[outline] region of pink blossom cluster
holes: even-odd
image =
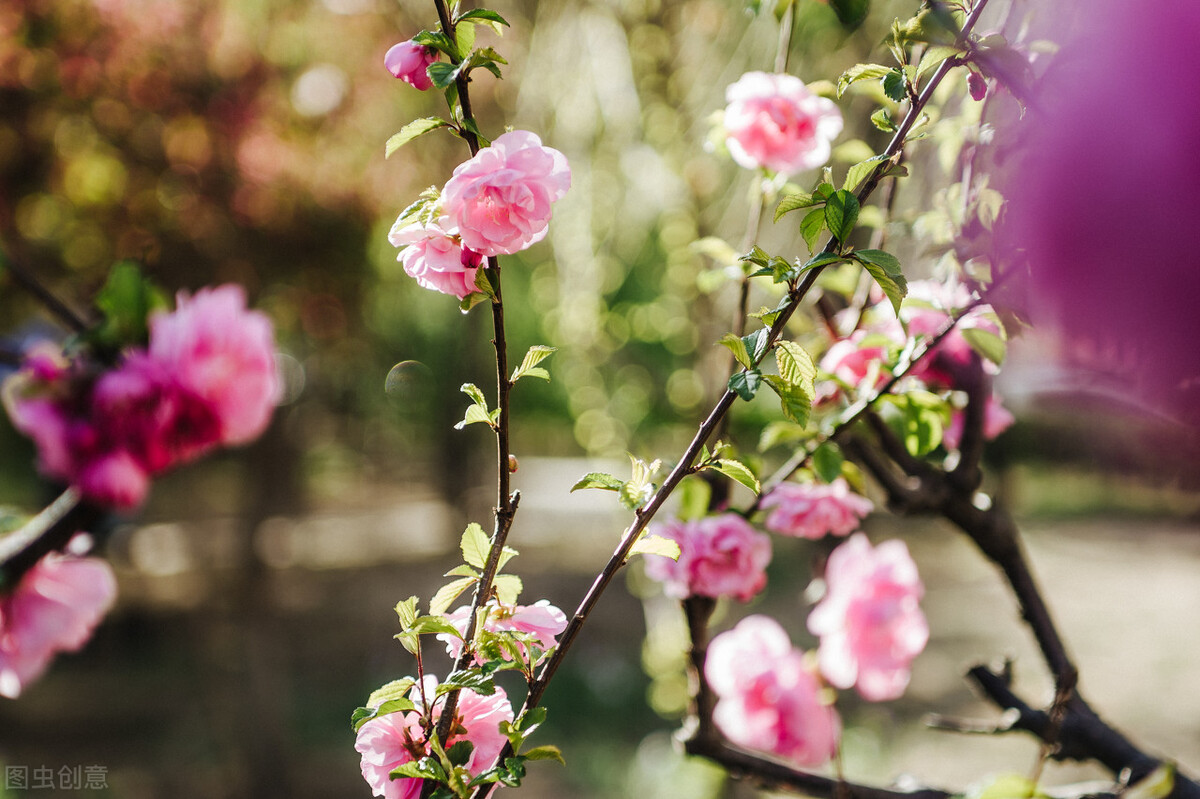
[[[150,477],[180,463],[190,461],[217,447],[243,444],[258,436],[268,424],[278,393],[272,325],[264,314],[246,309],[244,291],[235,284],[200,290],[193,298],[180,293],[175,312],[153,314],[149,320],[149,348],[127,350],[116,368],[96,374],[97,367],[81,358],[69,360],[42,350],[31,352],[23,367],[4,387],[5,405],[16,429],[35,440],[41,469],[47,476],[75,484],[91,501],[122,508],[138,506],[147,494]]]
[[[716,598],[732,597],[744,602],[749,600],[763,588],[766,582],[765,568],[770,561],[772,552],[770,538],[752,527],[742,516],[731,513],[689,521],[674,520],[651,526],[650,533],[677,542],[681,551],[677,561],[657,554],[645,556],[647,576],[664,584],[664,591],[668,596],[681,599],[694,595]]]
[[[116,582],[110,567],[103,560],[50,553],[27,571],[9,594],[0,597],[0,695],[14,699],[43,673],[56,653],[79,651],[116,597]]]
[[[433,84],[427,73],[429,65],[438,61],[439,53],[435,48],[419,45],[410,39],[392,46],[385,55],[384,60],[385,68],[395,77],[422,91],[432,88]]]
[[[843,118],[832,100],[813,94],[798,77],[780,73],[749,72],[727,88],[724,121],[727,147],[736,163],[747,169],[765,168],[780,174],[790,174],[822,166],[831,156],[831,141],[842,131]]]
[[[756,615],[743,620],[731,630],[716,636],[709,645],[704,669],[707,682],[718,698],[712,719],[724,735],[734,744],[780,756],[802,766],[818,766],[830,760],[835,754],[840,733],[840,720],[832,704],[832,692],[824,688],[801,650],[794,648],[786,632],[776,621],[766,616]]]
[[[462,298],[475,290],[475,277],[484,257],[517,253],[542,240],[547,233],[553,204],[564,196],[571,184],[571,173],[564,154],[541,143],[539,136],[527,131],[509,131],[457,167],[440,194],[441,215],[435,221],[410,223],[398,219],[388,238],[394,246],[403,247],[398,259],[421,286]]]
[[[832,685],[844,689],[854,686],[862,697],[871,701],[892,700],[902,695],[910,679],[910,663],[924,648],[929,635],[926,619],[919,606],[923,585],[905,544],[898,540],[887,541],[873,548],[863,533],[852,536],[830,554],[825,573],[826,595],[808,616],[809,631],[820,637],[818,660],[821,672]]]
[[[483,629],[493,633],[514,632],[532,635],[538,648],[543,650],[542,656],[556,645],[556,638],[567,626],[566,614],[543,598],[529,606],[513,605],[503,605],[495,601],[489,602],[485,608],[486,616]],[[470,606],[464,606],[447,615],[446,619],[458,630],[465,637],[471,613]],[[462,649],[463,639],[445,632],[436,637],[445,644],[450,658],[457,659]],[[475,662],[482,663],[484,659],[476,653]],[[526,647],[518,642],[517,647],[524,653]]]
[[[840,477],[829,484],[810,483],[802,484],[787,482],[779,484],[762,500],[761,507],[770,511],[764,522],[767,529],[778,534],[817,540],[827,535],[845,536],[859,528],[862,519],[873,510],[873,503],[865,497],[852,493],[845,479]]]
[[[375,795],[387,799],[419,799],[425,780],[409,778],[391,779],[391,772],[404,764],[428,755],[430,748],[417,710],[389,714],[372,720],[362,725],[357,734],[355,747],[361,756],[361,773]],[[514,717],[511,706],[503,689],[498,686],[493,694],[485,696],[466,688],[460,692],[450,735],[446,743],[447,748],[464,739],[470,741],[475,747],[465,767],[475,776],[491,765],[508,741],[498,727],[503,722],[512,722]],[[435,697],[438,681],[434,675],[426,675],[423,686],[414,686],[409,697],[419,708],[424,706],[424,697]],[[432,716],[435,722],[440,716],[446,700],[444,696],[433,700]]]

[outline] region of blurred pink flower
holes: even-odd
[[[440,53],[434,48],[422,46],[408,40],[392,46],[385,55],[384,60],[385,67],[395,77],[422,91],[432,88],[433,84],[427,73],[428,66],[438,61]]]
[[[946,327],[953,315],[961,317],[955,327],[908,373],[935,389],[952,389],[958,387],[963,370],[982,359],[963,335],[963,331],[975,328],[997,335],[1001,335],[1001,329],[991,316],[993,309],[988,304],[979,305],[966,312],[961,311],[971,303],[971,292],[963,285],[953,281],[918,280],[910,283],[908,298],[901,309],[900,317],[905,323],[909,336],[932,339]],[[993,373],[998,370],[991,362],[983,360],[984,369]]]
[[[731,513],[689,521],[673,520],[651,527],[650,533],[673,540],[679,545],[681,553],[677,561],[658,555],[645,555],[647,576],[664,583],[664,591],[668,596],[681,599],[694,594],[715,598],[728,596],[746,602],[762,589],[766,581],[765,569],[771,558],[771,545],[769,537],[753,528],[743,517]]]
[[[540,649],[547,651],[556,646],[556,638],[567,626],[567,618],[561,610],[543,599],[530,606],[506,606],[493,601],[486,605],[487,616],[483,629],[493,632],[511,631],[530,634],[534,636]],[[465,636],[470,614],[470,606],[464,606],[447,615],[447,620]],[[445,644],[450,658],[457,659],[462,648],[462,638],[442,632],[436,636]],[[474,660],[482,664],[483,659],[477,654]],[[518,644],[523,652],[525,646]],[[511,659],[505,654],[505,660]]]
[[[458,231],[465,247],[487,256],[516,253],[545,238],[552,212],[551,205],[565,195],[571,184],[570,170],[565,156],[555,149],[543,146],[539,137],[529,131],[511,131],[500,136],[488,147],[483,148],[470,160],[458,166],[442,191],[441,199],[444,212]]]
[[[483,260],[481,255],[463,247],[455,229],[451,227],[448,219],[443,217],[427,225],[416,223],[402,226],[399,219],[393,226],[388,237],[393,246],[403,247],[396,259],[403,264],[405,272],[425,288],[452,295],[461,300],[476,290],[475,275]]]
[[[861,696],[870,701],[891,700],[902,695],[909,681],[911,661],[924,649],[929,633],[926,620],[918,604],[923,592],[923,585],[905,544],[897,540],[886,541],[874,549],[864,534],[855,534],[830,554],[825,573],[827,594],[809,615],[808,629],[820,638],[818,660],[821,672],[830,683],[839,688],[856,687]]]
[[[116,582],[109,564],[94,558],[80,558],[53,553],[45,556],[24,575],[10,594],[0,597],[0,695],[14,699],[43,673],[56,653],[77,651],[87,642],[96,626],[116,597]]]
[[[813,94],[799,78],[786,74],[749,72],[727,88],[724,118],[727,145],[735,162],[748,170],[764,167],[775,172],[789,174],[821,166],[830,158],[830,142],[842,131],[843,121],[840,112],[831,100]]]
[[[871,512],[873,505],[870,500],[851,492],[844,478],[839,477],[830,484],[807,483],[801,484],[786,482],[779,485],[762,500],[761,507],[770,511],[764,523],[767,529],[778,534],[817,540],[826,535],[847,535],[858,528],[862,518]]]
[[[217,420],[221,445],[245,444],[260,435],[269,423],[280,389],[275,364],[274,336],[270,320],[260,312],[247,309],[244,290],[235,283],[201,290],[191,297],[180,292],[175,312],[154,314],[149,321],[150,334],[149,357],[168,373],[176,384],[208,405]]]
[[[989,441],[997,437],[1011,426],[1015,420],[1013,414],[1004,407],[999,399],[993,395],[988,400],[985,408],[983,433],[985,440]],[[961,409],[955,409],[952,414],[950,422],[943,432],[943,444],[948,449],[955,450],[959,448],[965,421],[965,411]]]
[[[99,504],[120,508],[135,508],[143,502],[149,490],[150,475],[132,455],[125,450],[116,449],[100,452],[86,462],[73,480],[88,499]]]
[[[793,648],[787,634],[775,620],[762,615],[747,617],[732,629],[715,637],[708,646],[704,675],[718,699],[713,715],[714,722],[725,736],[734,744],[780,756],[803,766],[818,766],[830,760],[835,754],[840,733],[840,721],[816,674],[807,666],[803,652]]]
[[[373,795],[390,799],[418,799],[424,780],[405,778],[392,780],[389,775],[395,768],[430,753],[417,711],[390,714],[367,722],[358,730],[355,747],[360,754],[362,775],[373,791]],[[502,721],[512,722],[514,717],[511,706],[503,689],[496,686],[495,694],[484,696],[469,689],[460,692],[451,733],[446,743],[447,748],[465,738],[475,746],[466,766],[469,772],[475,776],[491,765],[508,740],[498,728]],[[436,676],[426,675],[424,689],[414,686],[409,696],[418,707],[423,706],[422,695],[434,697],[438,683]],[[433,717],[437,719],[446,700],[443,696],[434,701]]]

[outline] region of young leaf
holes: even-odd
[[[478,387],[471,383],[465,383],[460,387],[460,391],[465,394],[476,404],[482,406],[486,409],[487,403],[483,393]]]
[[[449,634],[460,638],[461,636],[457,629],[444,618],[439,616],[422,616],[417,619],[408,632],[418,634]]]
[[[409,691],[417,681],[409,676],[388,683],[372,692],[368,699],[367,705],[373,707],[379,706],[388,701],[406,698]]]
[[[436,695],[440,696],[456,689],[469,689],[481,695],[489,696],[495,693],[496,688],[493,676],[484,674],[477,668],[470,668],[451,673],[443,683],[438,686]]]
[[[780,398],[782,410],[786,418],[800,425],[806,425],[811,411],[812,397],[810,393],[806,393],[802,386],[789,383],[776,375],[765,375],[763,377]]]
[[[902,302],[907,293],[907,282],[903,275],[899,261],[891,254],[881,250],[871,249],[854,251],[853,257],[862,264],[876,281],[890,301],[897,315]]]
[[[418,598],[416,595],[397,603],[395,609],[402,629],[408,629],[416,619]]]
[[[887,161],[889,156],[881,155],[875,155],[853,165],[848,169],[843,188],[849,191],[855,191],[866,178],[875,171],[880,162]]]
[[[861,80],[877,80],[882,78],[891,71],[889,67],[877,64],[864,64],[860,63],[845,71],[839,78],[837,84],[837,95],[839,99],[850,85]]]
[[[853,229],[859,213],[859,203],[856,197],[850,192],[843,189],[836,192],[830,197],[824,208],[825,221],[834,237],[840,242],[844,243]]]
[[[780,218],[791,211],[812,206],[823,201],[815,198],[814,195],[802,192],[785,195],[779,202],[774,213],[774,221],[778,222]]]
[[[428,779],[440,782],[445,780],[447,776],[442,766],[433,758],[428,755],[417,760],[413,760],[402,764],[390,772],[389,776],[393,779],[399,778]]]
[[[811,458],[814,472],[825,483],[831,483],[841,475],[844,458],[838,446],[830,442],[825,442],[814,451]]]
[[[571,492],[583,489],[598,489],[619,491],[625,482],[609,474],[605,473],[592,472],[587,474],[573,485]]]
[[[800,266],[797,274],[802,274],[808,270],[844,261],[844,257],[836,253],[830,252],[823,252],[816,255]]]
[[[444,89],[453,84],[461,72],[464,64],[445,63],[441,61],[430,64],[427,68],[427,73],[436,88],[440,89]]]
[[[677,561],[681,553],[678,543],[671,539],[656,535],[644,535],[634,543],[629,552],[630,556],[637,554],[652,554],[666,557]]]
[[[1003,364],[1006,354],[1006,343],[1004,338],[984,328],[965,328],[961,331],[964,338],[973,349],[983,357],[999,366]]]
[[[711,468],[745,486],[756,494],[761,493],[761,485],[751,470],[739,461],[732,459],[719,459],[712,464]]]
[[[883,87],[885,95],[890,99],[896,102],[900,102],[904,100],[907,93],[907,81],[904,72],[899,69],[891,69],[883,79]]]
[[[467,740],[462,740],[449,747],[446,751],[447,757],[452,764],[456,766],[465,766],[474,750],[474,744]]]
[[[882,131],[890,133],[895,131],[897,127],[888,109],[884,108],[880,108],[870,116],[870,120],[875,127]]]
[[[752,369],[754,365],[743,339],[737,336],[733,333],[726,333],[718,342],[729,349],[738,363],[746,369]]]
[[[449,577],[473,577],[477,578],[479,574],[475,569],[465,564],[461,564],[447,572],[442,576]]]
[[[515,605],[519,596],[523,589],[523,582],[519,576],[507,574],[500,574],[495,577],[493,585],[496,592],[501,603],[507,605]]]
[[[432,598],[430,604],[430,613],[437,615],[444,614],[459,596],[478,581],[478,577],[461,577],[441,587]]]
[[[463,420],[455,424],[453,428],[461,430],[465,428],[465,426],[476,423],[484,423],[490,425],[493,423],[493,419],[486,409],[479,405],[472,405],[467,408]]]
[[[147,318],[152,311],[167,307],[166,297],[142,273],[138,266],[129,260],[115,264],[103,287],[95,299],[95,304],[104,313],[104,321],[96,336],[100,343],[119,349],[132,344],[143,345],[147,338]]]
[[[460,541],[460,547],[466,563],[478,569],[483,569],[491,549],[491,543],[479,524],[473,522],[466,527]]]
[[[826,226],[825,212],[825,208],[816,208],[812,210],[802,219],[800,227],[802,235],[810,252],[815,251],[818,238]]]
[[[501,26],[509,26],[509,24],[501,15],[494,11],[488,9],[476,8],[467,11],[458,16],[456,22],[471,20],[489,24],[497,33],[501,33]]]
[[[755,369],[736,373],[728,380],[728,388],[733,391],[744,400],[748,401],[753,399],[761,384],[763,377],[761,372]]]
[[[535,345],[528,350],[521,364],[512,374],[509,382],[515,382],[524,376],[538,377],[549,381],[549,373],[544,369],[537,368],[537,364],[555,352],[558,348],[542,345]]]
[[[778,341],[775,350],[776,361],[780,377],[788,384],[798,386],[811,398],[814,393],[814,382],[816,374],[816,366],[808,352],[797,343],[789,341]]]
[[[556,747],[551,745],[545,745],[523,752],[522,756],[531,761],[552,759],[566,765],[560,750]]]
[[[476,35],[476,29],[474,24],[460,21],[460,24],[455,26],[455,38],[457,43],[458,59],[462,61],[468,60],[474,47]]]

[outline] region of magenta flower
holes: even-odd
[[[149,321],[150,333],[149,357],[166,371],[177,385],[208,405],[217,419],[220,443],[226,446],[247,443],[260,435],[268,424],[280,390],[274,359],[274,340],[271,322],[263,313],[247,309],[244,289],[234,284],[226,284],[216,288],[202,289],[191,298],[180,292],[174,313],[153,315]]]
[[[438,61],[439,53],[435,48],[422,46],[408,40],[392,46],[385,55],[384,60],[385,67],[395,77],[422,91],[432,88],[433,84],[427,73],[428,66]]]
[[[87,642],[96,626],[116,597],[116,582],[109,564],[94,558],[81,558],[52,553],[45,556],[24,575],[10,594],[0,597],[0,695],[14,699],[43,673],[56,653],[78,651]]]
[[[361,756],[361,773],[375,796],[391,799],[417,799],[420,795],[424,780],[408,778],[391,779],[390,773],[401,765],[429,754],[430,750],[420,723],[420,714],[415,711],[390,714],[367,722],[358,730],[355,747]],[[451,733],[446,743],[447,748],[465,738],[475,746],[466,766],[469,772],[476,776],[491,765],[507,741],[499,726],[501,722],[512,722],[514,717],[504,689],[496,687],[495,693],[485,697],[469,689],[460,692]],[[438,681],[434,675],[426,675],[423,695],[435,696]],[[421,687],[414,686],[409,696],[418,707],[423,706]],[[445,697],[439,697],[434,701],[433,716],[436,722],[445,701]]]
[[[902,695],[909,681],[911,662],[924,648],[929,636],[927,622],[918,604],[924,590],[916,568],[903,541],[891,540],[872,548],[865,535],[855,534],[831,553],[825,572],[827,594],[809,615],[808,629],[820,638],[818,660],[821,672],[830,683],[839,688],[856,687],[860,695],[871,701],[891,700]]]
[[[425,226],[419,223],[402,226],[399,219],[393,226],[388,237],[393,246],[403,247],[396,259],[403,264],[405,272],[425,288],[452,295],[461,300],[476,290],[475,278],[484,257],[463,247],[461,240],[447,218],[442,218]]]
[[[1013,414],[1004,407],[999,399],[993,395],[988,398],[985,408],[983,433],[984,439],[989,441],[997,437],[1012,425],[1015,420]],[[947,449],[954,450],[958,449],[961,441],[965,419],[965,411],[961,409],[955,409],[952,414],[950,422],[944,430],[942,440],[944,445]]]
[[[800,79],[790,75],[750,71],[727,88],[724,121],[727,146],[735,162],[747,169],[765,168],[781,174],[790,174],[821,166],[830,158],[830,142],[842,131],[843,121],[840,112],[831,100],[812,94]]]
[[[487,616],[483,626],[485,630],[495,633],[511,631],[534,635],[538,648],[544,651],[538,662],[556,645],[556,638],[567,626],[567,618],[561,610],[543,599],[530,606],[506,606],[494,601],[488,603],[486,607]],[[470,615],[470,606],[464,606],[449,614],[446,619],[465,636]],[[441,633],[436,637],[445,644],[450,658],[457,659],[461,651],[463,642],[462,638],[446,633]],[[475,663],[483,663],[483,658],[476,654]],[[518,644],[522,652],[526,651],[522,644]],[[505,660],[511,659],[505,654]]]
[[[839,477],[830,484],[807,483],[801,484],[786,482],[779,485],[762,500],[761,507],[770,511],[764,523],[767,529],[778,534],[817,540],[827,535],[847,535],[858,528],[862,519],[873,510],[873,502],[852,492],[844,478]]]
[[[704,675],[718,700],[713,713],[714,723],[730,741],[740,746],[777,755],[802,766],[818,766],[830,760],[835,754],[840,733],[840,720],[817,676],[806,664],[803,652],[793,647],[787,634],[777,622],[768,617],[759,615],[746,618],[731,630],[716,636],[708,646]]]
[[[480,150],[473,158],[457,167],[441,193],[442,207],[452,226],[457,228],[464,246],[486,256],[516,253],[545,238],[552,212],[551,204],[564,196],[571,184],[570,170],[565,156],[557,150],[543,146],[539,137],[529,131],[511,131],[500,136],[491,145]]]
[[[681,553],[677,561],[658,555],[645,555],[646,574],[653,579],[662,582],[667,596],[680,599],[695,595],[717,598],[729,596],[744,602],[749,600],[763,588],[766,582],[765,569],[771,558],[772,551],[769,537],[753,528],[742,516],[730,513],[691,521],[672,520],[660,525],[652,525],[649,533],[673,540],[679,545]]]
[[[81,359],[56,363],[41,352],[33,352],[21,370],[4,384],[3,401],[16,429],[35,440],[40,470],[50,477],[75,484],[94,502],[127,509],[142,503],[149,486],[149,478],[177,464],[193,460],[219,445],[242,444],[259,435],[268,423],[279,388],[274,363],[273,335],[270,323],[263,314],[247,310],[241,288],[229,285],[201,291],[192,299],[181,293],[175,313],[157,313],[149,319],[150,350],[130,349],[116,368],[96,376],[97,366]]]

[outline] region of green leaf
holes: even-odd
[[[460,391],[468,396],[474,403],[483,406],[486,410],[487,403],[483,393],[478,387],[471,383],[465,383],[460,387]]]
[[[493,675],[484,675],[478,668],[470,668],[451,673],[437,688],[436,695],[440,696],[457,689],[469,689],[481,695],[489,696],[495,693],[496,688]]]
[[[557,348],[543,345],[536,345],[529,348],[522,362],[510,378],[510,382],[515,382],[524,376],[538,377],[549,381],[549,374],[543,369],[536,368],[539,363],[558,350]]]
[[[479,573],[473,568],[465,564],[461,564],[445,573],[443,576],[448,577],[478,577]]]
[[[774,215],[774,221],[778,222],[780,218],[791,211],[803,208],[810,207],[824,201],[814,197],[814,195],[802,192],[785,195],[780,201],[776,208]]]
[[[443,62],[438,62],[430,64],[427,68],[427,73],[436,88],[440,89],[444,89],[453,84],[461,72],[463,65]]]
[[[840,242],[845,243],[855,224],[859,213],[859,203],[856,197],[849,191],[842,189],[834,193],[827,202],[824,208],[824,218],[833,236]]]
[[[806,392],[802,386],[795,384],[789,383],[776,375],[765,375],[763,377],[780,398],[782,410],[786,418],[800,425],[806,425],[811,411],[812,401],[812,394]]]
[[[442,616],[422,616],[417,618],[407,632],[411,634],[448,634],[458,637],[462,636],[453,625]]]
[[[882,131],[890,133],[895,131],[897,127],[893,118],[889,110],[885,108],[880,108],[870,116],[870,120],[875,127]]]
[[[761,493],[761,485],[751,470],[738,460],[722,458],[712,463],[710,468],[732,479],[748,488],[756,494]]]
[[[598,489],[619,491],[625,482],[607,473],[592,472],[587,474],[573,485],[571,492],[583,489]]]
[[[104,315],[104,321],[93,337],[101,344],[116,349],[121,349],[129,345],[144,345],[148,337],[147,318],[152,311],[166,308],[168,303],[163,293],[144,276],[138,266],[131,261],[123,261],[114,265],[103,287],[97,295],[94,302]]]
[[[982,328],[962,328],[961,332],[963,337],[973,349],[983,357],[999,366],[1003,364],[1006,354],[1006,342],[1004,338],[989,330]]]
[[[810,396],[814,390],[813,385],[816,373],[816,366],[808,352],[797,343],[784,340],[776,342],[775,349],[775,355],[779,374],[787,383],[802,386]]]
[[[679,504],[676,515],[680,520],[687,521],[701,518],[708,513],[712,493],[712,489],[708,482],[698,476],[689,476],[681,481],[678,488]]]
[[[941,444],[945,422],[948,418],[948,406],[943,399],[927,391],[911,390],[900,396],[888,395],[879,406],[882,417],[904,443],[906,450],[915,457],[921,457],[931,452]]]
[[[747,369],[752,369],[754,365],[744,340],[733,333],[727,333],[717,342],[729,349],[738,363],[743,367]]]
[[[439,588],[431,600],[430,605],[430,613],[437,615],[444,614],[459,596],[478,581],[478,576],[473,577],[461,577]]]
[[[983,188],[978,192],[977,205],[977,215],[982,225],[988,230],[992,229],[1002,210],[1005,200],[1001,193],[993,189]]]
[[[630,556],[637,554],[648,554],[664,556],[677,561],[681,553],[678,543],[671,539],[656,535],[644,535],[634,543],[629,552]]]
[[[832,8],[843,27],[848,31],[857,29],[865,20],[870,10],[870,0],[828,0],[828,4]]]
[[[395,609],[402,629],[408,629],[416,619],[417,615],[418,596],[412,596],[411,597],[396,604]]]
[[[884,77],[882,83],[885,95],[890,99],[896,102],[901,102],[907,97],[907,82],[905,74],[899,69],[893,68]]]
[[[642,507],[652,496],[654,487],[652,481],[654,475],[662,463],[657,460],[649,463],[630,454],[631,466],[631,479],[623,484],[618,491],[618,498],[622,505],[632,510]]]
[[[464,61],[468,60],[474,47],[476,36],[476,26],[468,21],[461,21],[455,27],[455,37],[457,44],[458,60]]]
[[[491,548],[491,542],[479,524],[472,522],[466,527],[460,541],[460,548],[466,563],[478,569],[483,569]]]
[[[407,698],[398,698],[396,699],[388,700],[377,706],[367,707],[361,707],[355,710],[351,718],[352,726],[356,732],[369,721],[397,712],[404,712],[417,709],[415,704]]]
[[[451,59],[455,58],[457,50],[452,41],[442,33],[428,30],[422,30],[412,38],[413,43],[428,47],[434,47]]]
[[[808,438],[808,434],[804,427],[791,422],[774,421],[768,424],[761,433],[758,444],[758,451],[764,452],[776,446],[785,444],[790,445]]]
[[[517,575],[501,574],[494,578],[493,586],[501,603],[507,605],[515,605],[523,589],[523,582]]]
[[[373,707],[378,706],[388,701],[406,698],[409,691],[416,682],[414,678],[406,677],[388,683],[373,691],[369,696],[367,704]]]
[[[957,46],[939,45],[926,48],[923,53],[916,73],[919,78],[927,72],[934,69],[948,58],[959,56],[962,52]]]
[[[454,428],[460,430],[471,424],[480,423],[488,424],[490,426],[493,422],[491,416],[486,409],[479,405],[472,405],[467,408],[463,420],[454,425]]]
[[[825,483],[831,483],[841,476],[844,458],[837,445],[831,442],[824,442],[812,453],[811,460],[814,472]]]
[[[826,266],[846,260],[842,255],[832,252],[821,252],[814,256],[802,265],[800,267],[797,274],[801,274],[812,269]]]
[[[738,257],[738,261],[748,262],[763,267],[769,267],[771,256],[758,246],[754,246],[751,252]]]
[[[874,250],[868,249],[855,251],[852,256],[864,266],[887,296],[893,307],[894,311],[898,314],[902,302],[907,293],[907,282],[902,273],[898,260],[890,254],[880,250]]]
[[[466,11],[457,17],[456,22],[469,20],[478,21],[491,26],[497,33],[501,33],[500,26],[509,26],[509,24],[501,15],[494,11],[487,9],[477,8]]]
[[[551,745],[545,745],[523,752],[522,756],[531,761],[546,760],[555,760],[564,765],[566,765],[560,750],[556,747]],[[1158,797],[1146,797],[1146,799],[1161,799]]]
[[[877,169],[879,164],[890,159],[885,155],[875,155],[853,165],[848,169],[843,188],[853,192]]]
[[[465,766],[474,750],[474,744],[467,740],[462,740],[449,747],[446,751],[447,757],[452,764],[458,766]]]
[[[440,782],[445,780],[447,776],[442,766],[433,758],[428,755],[417,760],[413,760],[402,764],[390,772],[389,776],[393,779],[399,778],[428,779]]]
[[[728,388],[733,391],[744,400],[748,401],[754,398],[761,384],[764,375],[759,371],[755,369],[736,373],[728,380]]]
[[[876,80],[881,79],[891,71],[889,67],[877,64],[867,64],[859,63],[845,71],[839,78],[837,84],[837,96],[840,98],[849,86],[861,80]]]
[[[816,208],[812,210],[802,219],[800,227],[802,235],[810,252],[815,251],[818,238],[825,227],[825,212],[823,208]]]

